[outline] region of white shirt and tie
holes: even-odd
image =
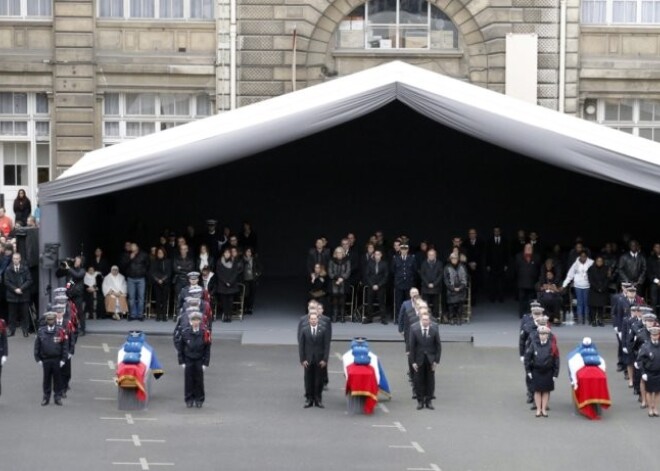
[[[316,336],[317,331],[317,327],[316,326],[312,326],[311,329],[312,337],[315,338]]]

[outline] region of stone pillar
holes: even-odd
[[[101,139],[95,137],[95,121],[96,89],[94,57],[94,31],[95,21],[93,0],[55,0],[53,15],[54,53],[53,84],[54,101],[52,139],[53,155],[57,173],[63,169],[70,167],[83,155],[99,145]]]

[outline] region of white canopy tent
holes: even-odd
[[[124,143],[90,152],[56,180],[40,186],[39,197],[42,207],[73,200],[110,193],[188,174],[213,167],[291,142],[363,116],[397,99],[426,117],[478,139],[561,168],[609,181],[660,193],[660,144],[580,119],[566,115],[398,61],[383,65],[305,89]],[[47,234],[55,229],[45,213],[43,220],[43,232]]]

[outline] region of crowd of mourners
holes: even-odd
[[[405,234],[387,242],[382,231],[375,232],[366,243],[357,243],[355,234],[349,233],[333,246],[325,237],[319,237],[308,253],[309,297],[322,303],[332,322],[361,319],[362,323],[371,323],[376,317],[386,324],[390,316],[396,320],[404,300],[409,299],[409,290],[415,286],[429,306],[433,317],[444,323],[459,324],[466,319],[465,308],[468,302],[472,307],[486,298],[491,302],[503,302],[508,295],[518,300],[518,313],[520,317],[529,312],[529,303],[537,299],[552,324],[558,325],[567,320],[594,326],[604,326],[605,317],[621,282],[633,283],[638,291],[648,298],[650,305],[657,310],[660,281],[660,243],[654,243],[649,251],[643,252],[639,242],[625,235],[621,242],[607,242],[601,247],[590,247],[578,236],[568,249],[558,243],[543,246],[537,232],[520,230],[512,240],[506,237],[498,226],[487,237],[480,237],[475,229],[469,229],[466,238],[458,234],[445,244],[436,245],[425,239],[414,245]],[[567,314],[575,319],[562,319]],[[354,315],[361,308],[360,316]]]

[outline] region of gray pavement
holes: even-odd
[[[592,422],[575,413],[564,358],[557,390],[552,394],[550,418],[536,419],[524,400],[524,374],[516,350],[519,321],[514,303],[478,305],[474,310],[472,322],[459,327],[441,326],[443,357],[437,376],[436,411],[416,411],[405,373],[406,365],[401,338],[394,325],[333,324],[334,338],[330,363],[330,389],[324,395],[325,409],[303,409],[303,374],[297,360],[296,327],[304,305],[279,296],[265,296],[253,315],[229,324],[215,323],[211,365],[206,374],[207,400],[203,409],[186,409],[183,399],[183,372],[177,364],[171,338],[173,322],[88,320],[88,335],[80,337],[74,361],[72,387],[63,407],[41,407],[41,371],[31,356],[34,336],[10,338],[10,359],[2,371],[0,471],[155,470],[370,470],[542,470],[578,467],[588,457],[591,467],[605,470],[646,468],[655,458],[654,448],[648,446],[649,433],[656,433],[660,420],[647,419],[619,373],[609,372],[613,406],[599,422]],[[127,412],[118,410],[114,370],[117,351],[129,329],[145,330],[165,369],[165,376],[152,383],[152,395],[146,411]],[[365,335],[383,362],[393,392],[390,400],[382,400],[372,416],[348,414],[339,355],[348,349],[350,338]],[[563,355],[589,334],[610,364],[615,364],[616,343],[611,327],[568,326],[555,328]]]

